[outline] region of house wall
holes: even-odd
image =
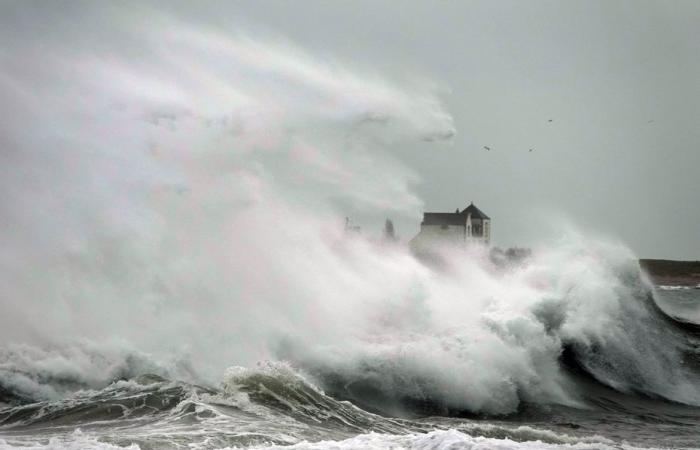
[[[450,225],[446,226],[438,225],[421,225],[421,230],[418,236],[422,236],[427,239],[431,239],[434,238],[449,242],[464,242],[465,234],[465,227],[458,225]]]
[[[470,241],[477,242],[482,241],[488,244],[490,241],[491,232],[490,227],[490,219],[471,219],[471,226],[472,232],[470,236],[471,237]]]
[[[419,250],[428,249],[436,245],[463,245],[465,241],[465,226],[453,225],[444,226],[438,225],[421,225],[421,230],[410,242],[411,247],[415,250]]]
[[[481,237],[483,233],[483,226],[482,222],[484,222],[480,219],[471,219],[472,227],[472,236],[477,237]]]
[[[465,243],[478,243],[489,244],[491,235],[490,224],[490,220],[473,219],[468,215],[465,225],[427,225],[421,224],[420,232],[410,241],[410,247],[415,251],[429,250],[438,246],[449,246],[460,247],[465,245]],[[480,227],[480,233],[475,235],[473,232],[475,225]]]
[[[472,219],[472,231],[471,235],[467,239],[469,242],[490,244],[490,241],[491,232],[490,227],[490,219]]]

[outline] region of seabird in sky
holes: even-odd
[[[489,148],[491,147],[486,146],[482,147],[488,151],[492,150]]]

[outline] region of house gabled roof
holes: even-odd
[[[458,225],[465,226],[466,222],[466,217],[458,213],[434,213],[428,212],[424,213],[423,220],[423,225]]]
[[[471,218],[474,219],[485,219],[490,220],[490,217],[488,216],[480,210],[472,203],[459,214],[466,215],[470,213],[471,213]]]
[[[472,204],[460,212],[459,210],[453,213],[440,213],[428,212],[424,213],[422,225],[456,225],[465,226],[466,224],[467,215],[471,214],[471,219],[490,220],[490,217],[488,216]]]

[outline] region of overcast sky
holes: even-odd
[[[434,81],[455,120],[457,135],[450,144],[430,144],[404,150],[402,158],[423,178],[416,188],[431,211],[449,211],[473,201],[493,218],[494,242],[500,245],[529,244],[553,232],[543,221],[566,218],[578,226],[623,239],[642,257],[700,259],[700,21],[699,1],[487,1],[446,2],[324,2],[254,2],[173,7],[184,19],[201,20],[223,27],[245,27],[290,39],[305,48],[395,77],[416,76]],[[411,235],[410,223],[401,223],[402,233]]]
[[[288,41],[316,55],[376,73],[389,80],[420,79],[431,83],[453,118],[457,133],[451,142],[425,143],[398,149],[394,153],[421,177],[415,188],[429,211],[451,211],[472,201],[492,218],[495,245],[531,245],[555,232],[547,223],[567,220],[585,230],[613,236],[627,243],[641,257],[700,260],[700,1],[445,1],[441,2],[347,1],[307,1],[299,2],[278,1],[170,3],[165,9],[159,1],[152,5],[184,21]],[[53,16],[81,15],[80,3],[50,3],[52,11],[27,8],[50,23]],[[408,237],[417,231],[418,223],[401,217],[397,221],[398,232]]]

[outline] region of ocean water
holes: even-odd
[[[366,360],[362,370],[343,372],[343,368],[268,360],[249,367],[229,367],[220,383],[201,385],[146,373],[120,377],[100,388],[88,388],[84,380],[54,374],[37,364],[34,374],[20,366],[21,352],[30,352],[29,348],[2,349],[0,364],[0,448],[129,448],[152,449],[165,448],[416,449],[566,449],[700,448],[700,406],[696,397],[700,380],[700,329],[692,323],[700,306],[700,289],[655,289],[639,275],[626,277],[625,283],[636,283],[626,301],[633,302],[635,314],[617,315],[630,339],[619,342],[563,340],[555,370],[562,372],[570,401],[553,401],[551,397],[537,398],[538,392],[525,392],[526,386],[517,386],[518,403],[514,411],[492,413],[463,399],[453,402],[435,389],[436,378],[424,375],[382,372],[391,361]],[[478,372],[490,370],[475,364],[460,372],[445,364],[445,377],[463,380],[479,379]],[[566,321],[566,311],[557,319],[540,311],[538,317],[551,334]],[[50,400],[40,400],[38,386],[53,387],[62,394]],[[652,370],[661,370],[660,379],[648,375]],[[667,354],[655,354],[657,343]],[[488,395],[504,396],[497,388]]]

